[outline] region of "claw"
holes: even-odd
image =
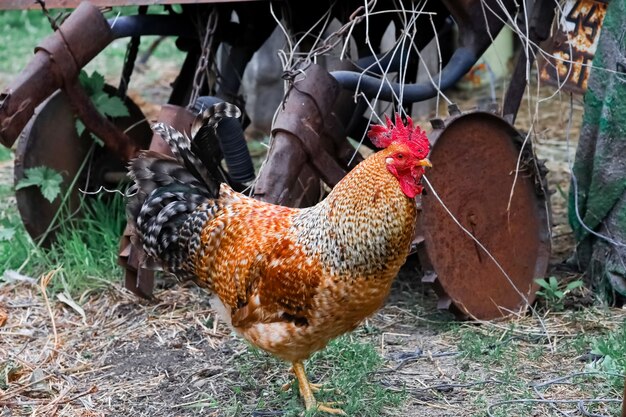
[[[309,386],[310,387],[312,392],[316,393],[327,389],[328,388],[324,388],[323,384],[313,383],[307,381]],[[290,380],[281,386],[281,390],[286,392],[290,390],[295,380]],[[293,372],[293,367],[292,367],[287,371],[289,372]],[[340,393],[337,389],[335,392]]]
[[[332,403],[320,403],[318,404],[317,405],[317,409],[318,411],[336,415],[348,416],[347,415],[343,410],[329,407],[327,404],[334,404]]]
[[[322,384],[310,383],[309,381],[309,385],[312,391],[316,393],[321,391],[325,389],[324,388]]]
[[[338,403],[318,403],[313,394],[314,391],[319,391],[323,388],[318,384],[313,384],[308,381],[302,362],[294,362],[292,368],[298,380],[300,393],[305,402],[306,411],[312,410],[316,410],[318,411],[336,415],[347,415],[343,410],[331,407],[331,405]]]

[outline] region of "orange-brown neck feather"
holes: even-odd
[[[338,183],[326,199],[314,207],[303,210],[293,218],[299,242],[311,256],[317,256],[330,273],[338,276],[371,275],[381,274],[389,269],[395,269],[393,276],[405,260],[414,231],[416,219],[416,207],[414,199],[407,197],[401,188],[398,180],[387,167],[386,160],[392,150],[384,150],[371,156],[359,165]]]

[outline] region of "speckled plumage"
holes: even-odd
[[[406,258],[415,227],[416,215],[415,201],[403,193],[395,176],[387,169],[388,157],[398,150],[392,145],[363,161],[335,187],[325,200],[311,208],[295,209],[264,203],[235,192],[227,185],[221,184],[218,194],[208,195],[210,185],[198,188],[197,182],[178,192],[179,202],[169,201],[172,192],[149,184],[136,221],[146,252],[161,261],[165,269],[183,278],[191,279],[215,295],[216,307],[239,334],[255,345],[287,361],[300,362],[327,344],[329,340],[351,330],[380,307],[388,294],[391,283]],[[176,220],[173,234],[153,236],[157,229],[146,227],[151,222],[165,230],[169,218]],[[148,176],[140,158],[130,166],[135,178]],[[180,134],[169,142],[175,144],[187,140]],[[156,129],[169,135],[174,133],[166,129]],[[155,206],[161,207],[161,212],[155,213]],[[146,219],[148,213],[156,220]],[[191,211],[190,202],[196,205]],[[199,179],[205,181],[203,172]],[[183,154],[188,146],[182,146]]]

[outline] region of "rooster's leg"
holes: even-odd
[[[312,391],[312,392],[316,393],[322,391],[324,388],[322,384],[313,383],[309,382],[309,385]],[[288,391],[290,389],[294,382],[294,380],[291,380],[282,385],[281,389],[284,391]],[[294,372],[293,367],[290,367],[288,371],[293,373]]]
[[[316,410],[332,414],[341,415],[347,415],[343,410],[332,408],[322,403],[317,403],[317,402],[313,394],[313,388],[306,375],[303,363],[301,362],[294,362],[292,366],[294,372],[298,380],[300,393],[305,402],[306,411],[312,410]]]

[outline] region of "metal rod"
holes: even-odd
[[[144,36],[148,35],[171,36],[178,36],[192,38],[197,38],[198,34],[195,27],[187,17],[176,15],[136,15],[132,16],[122,16],[108,20],[109,25],[114,39],[126,37]]]
[[[555,7],[553,2],[549,1],[542,1],[534,7],[531,19],[528,39],[530,56],[527,56],[523,47],[520,52],[518,58],[503,104],[503,116],[509,123],[514,124],[519,107],[527,84],[526,71],[534,62],[540,42],[544,41],[549,35],[550,28],[555,14]]]

